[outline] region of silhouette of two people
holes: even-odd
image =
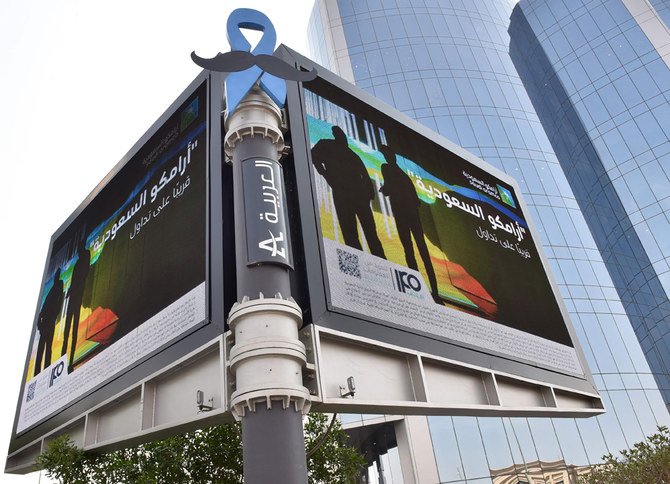
[[[412,241],[413,237],[425,267],[433,298],[437,303],[441,303],[435,272],[424,237],[424,233],[419,214],[420,201],[410,177],[398,166],[395,153],[389,146],[382,146],[380,149],[386,161],[381,167],[381,172],[384,184],[380,190],[389,199],[395,220],[399,238],[404,250],[407,267],[419,271]]]
[[[321,139],[312,149],[312,160],[316,169],[324,178],[331,188],[335,209],[343,236],[346,245],[362,250],[362,246],[358,236],[357,219],[361,226],[370,251],[375,256],[385,258],[384,250],[376,231],[376,227],[370,203],[375,198],[375,188],[370,178],[363,162],[349,147],[346,135],[340,127],[333,125],[332,132],[335,139]]]
[[[66,314],[62,355],[66,354],[68,347],[68,342],[70,335],[70,331],[72,331],[71,342],[68,361],[68,372],[72,372],[77,341],[80,313],[86,284],[86,280],[90,271],[90,252],[85,247],[83,240],[79,246],[77,257],[72,273],[68,296],[69,300]]]
[[[44,300],[42,307],[38,316],[37,328],[39,332],[39,339],[34,367],[34,377],[43,369],[46,369],[51,363],[53,341],[57,319],[61,312],[63,303],[63,283],[60,278],[61,272],[58,267],[53,277],[53,284]]]

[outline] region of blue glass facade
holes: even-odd
[[[568,12],[562,2],[523,1],[515,8],[510,25],[510,52],[581,207],[667,404],[670,400],[670,266],[670,124],[670,69],[653,44],[654,36],[660,34],[660,42],[670,43],[670,34],[647,32],[635,21],[633,13],[622,0],[600,0],[588,2],[580,9]]]
[[[666,0],[650,0],[651,6],[655,9],[658,16],[663,22],[666,26],[670,26],[670,3]]]
[[[510,37],[507,31],[515,2],[504,0],[477,2],[462,0],[317,0],[310,24],[310,40],[316,60],[375,95],[518,179],[581,343],[608,412],[595,419],[428,417],[428,422],[439,482],[498,482],[503,476],[529,483],[531,478],[600,462],[602,454],[628,447],[670,420],[660,391],[633,329],[637,323],[619,293],[617,275],[611,276],[606,263],[613,256],[601,250],[585,217],[592,215],[577,204],[582,188],[571,186],[577,176],[561,166],[554,150],[509,55]],[[637,267],[639,254],[628,252],[625,260]],[[366,417],[351,416],[343,420],[349,422]]]

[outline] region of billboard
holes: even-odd
[[[557,289],[552,282],[533,227],[515,180],[328,73],[306,84],[293,96],[291,126],[301,122],[307,138],[303,156],[296,152],[297,190],[302,210],[311,204],[314,220],[303,217],[302,229],[308,253],[310,232],[319,251],[306,257],[311,322],[325,327],[490,368],[497,368],[538,381],[553,380],[569,387],[576,382],[580,391],[595,392]],[[310,266],[314,258],[320,267]],[[312,193],[307,201],[304,191]]]
[[[52,237],[34,323],[15,426],[15,436],[23,434],[137,365],[142,361],[208,322],[207,269],[208,230],[209,88],[206,75],[202,74],[115,170]]]

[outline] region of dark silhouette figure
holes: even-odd
[[[375,189],[362,161],[348,146],[347,137],[341,128],[333,125],[332,132],[335,139],[322,139],[312,149],[312,159],[316,169],[325,179],[331,188],[336,212],[346,245],[362,250],[357,231],[356,217],[360,223],[371,253],[376,256],[385,258],[383,248],[377,233],[370,202],[374,199]]]
[[[412,239],[413,235],[420,255],[424,263],[433,298],[437,302],[441,304],[442,300],[439,295],[435,272],[424,237],[424,233],[419,216],[420,201],[410,177],[397,165],[396,156],[392,149],[386,146],[382,146],[381,151],[387,163],[380,166],[384,184],[380,190],[384,195],[388,196],[394,216],[399,237],[405,253],[406,263],[409,268],[418,270]]]
[[[69,356],[68,372],[72,371],[77,340],[80,313],[87,277],[90,271],[90,252],[85,247],[83,240],[79,245],[78,258],[73,269],[71,281],[68,293],[69,300],[67,310],[63,344],[62,349],[62,355],[67,352],[68,342],[71,328],[72,330],[72,337]]]
[[[60,268],[57,268],[54,277],[54,281],[52,286],[44,301],[38,317],[37,327],[40,334],[34,368],[35,377],[42,369],[46,369],[51,363],[52,348],[56,322],[62,308],[63,300],[63,283],[60,279]],[[44,365],[41,364],[44,357]]]

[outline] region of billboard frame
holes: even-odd
[[[278,48],[278,55],[304,69],[317,69],[319,76],[314,82],[324,82],[378,111],[402,125],[512,186],[515,190],[544,270],[564,321],[579,362],[584,372],[584,376],[572,375],[518,361],[484,350],[421,335],[393,327],[371,317],[357,317],[340,309],[334,310],[330,307],[327,270],[320,233],[309,143],[303,87],[308,88],[309,83],[292,83],[288,86],[287,106],[289,130],[292,134],[289,144],[293,147],[293,174],[296,184],[292,187],[301,213],[300,226],[291,228],[302,236],[293,238],[304,245],[296,251],[305,259],[296,262],[296,267],[303,267],[304,291],[293,291],[301,296],[298,301],[305,313],[305,321],[327,329],[345,333],[366,341],[377,340],[383,345],[406,348],[418,352],[461,362],[470,367],[516,376],[525,381],[554,385],[564,389],[573,389],[577,394],[593,397],[596,407],[591,414],[603,412],[595,383],[547,259],[543,252],[538,231],[528,215],[529,211],[517,182],[509,175],[492,166],[421,124],[285,46]]]
[[[554,371],[460,344],[394,327],[370,317],[358,317],[345,311],[330,309],[327,271],[317,213],[302,83],[287,83],[288,142],[293,148],[293,154],[284,160],[288,200],[301,215],[291,226],[296,270],[291,279],[292,291],[303,310],[304,327],[299,334],[310,355],[303,371],[304,383],[310,390],[315,410],[444,415],[508,415],[588,417],[605,411],[546,258],[542,252],[537,230],[529,218],[528,226],[579,361],[585,373],[583,377]],[[16,431],[30,357],[30,347],[26,358],[7,463],[7,471],[20,473],[32,470],[32,462],[51,438],[73,429],[81,438],[77,443],[87,450],[104,451],[231,419],[228,399],[235,384],[230,377],[229,356],[232,339],[224,320],[235,298],[232,290],[235,286],[234,226],[232,214],[232,172],[222,159],[223,74],[206,71],[201,72],[52,236],[47,262],[51,257],[54,242],[187,98],[204,82],[208,82],[206,186],[206,317],[203,322],[135,363],[126,372],[116,375],[17,436]],[[352,400],[338,392],[330,372],[333,352],[323,351],[328,345],[345,357],[365,348],[395,359],[396,368],[405,367],[399,377],[415,381],[424,389],[405,399]],[[275,55],[296,66],[317,69],[322,80],[411,130],[507,183],[520,195],[519,186],[513,179],[423,126],[284,46],[280,46]],[[157,424],[144,422],[145,411],[156,412],[157,388],[163,380],[174,386],[186,382],[201,385],[210,380],[188,377],[189,370],[204,363],[214,385],[220,385],[220,400],[211,414],[184,416],[184,405],[177,419]],[[481,380],[487,399],[469,407],[459,402],[447,405],[429,397],[431,383],[426,379],[424,360],[435,366],[456,369],[457,376]],[[99,435],[91,429],[101,421],[116,423],[128,420],[128,415],[139,416],[139,428],[117,435]],[[540,396],[547,404],[519,405],[528,395]],[[505,386],[512,389],[510,395],[521,396],[504,406]],[[124,401],[132,404],[134,414],[124,413]],[[520,197],[521,210],[527,215],[528,208]],[[46,266],[40,287],[44,287],[47,271]],[[35,336],[36,326],[34,322],[30,340]]]
[[[17,433],[19,415],[24,396],[25,380],[29,366],[33,341],[37,330],[36,322],[40,308],[40,300],[37,301],[29,345],[24,365],[8,454],[7,470],[11,470],[9,462],[13,456],[57,430],[70,425],[95,408],[126,393],[127,389],[135,387],[151,375],[171,366],[173,362],[220,337],[225,332],[225,316],[233,302],[234,270],[222,270],[235,267],[229,254],[233,252],[233,226],[231,206],[232,194],[232,177],[229,169],[223,165],[221,143],[223,132],[221,117],[223,98],[223,75],[203,69],[177,97],[54,233],[50,240],[43,274],[40,284],[40,295],[45,283],[55,241],[147,143],[190,96],[204,83],[207,97],[206,115],[205,192],[205,268],[205,318],[170,342],[164,344],[127,367],[21,432]],[[222,402],[221,408],[226,408],[226,403]]]

